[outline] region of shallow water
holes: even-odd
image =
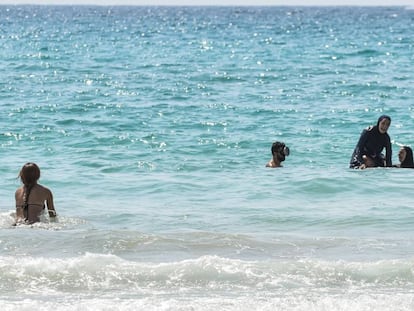
[[[414,171],[399,169],[376,169],[357,171],[348,169],[349,160],[361,131],[384,113],[393,117],[389,133],[393,141],[393,160],[396,164],[399,144],[413,145],[412,63],[413,47],[411,32],[414,11],[404,8],[334,8],[102,7],[0,6],[0,82],[1,157],[0,204],[0,304],[3,310],[53,309],[64,310],[410,310],[414,309],[413,281],[414,240],[411,233],[414,222],[412,187]],[[14,191],[20,185],[16,177],[21,166],[29,160],[38,163],[42,170],[41,183],[53,190],[59,221],[50,223],[46,216],[40,224],[13,227]],[[266,169],[272,141],[284,141],[292,150],[282,169]]]

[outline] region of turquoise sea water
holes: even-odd
[[[393,117],[389,133],[393,142],[393,161],[398,164],[399,143],[413,146],[414,10],[402,7],[363,8],[351,7],[174,7],[0,6],[0,173],[0,310],[405,310],[414,310],[414,224],[413,169],[375,169],[360,171],[348,169],[349,160],[362,130],[384,113]],[[16,176],[24,162],[35,161],[42,169],[41,183],[53,190],[59,222],[49,223],[47,218],[37,225],[13,227],[14,191],[20,184]],[[284,141],[292,151],[281,169],[265,169],[273,140]]]

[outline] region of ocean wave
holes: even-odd
[[[325,261],[318,260],[264,261],[245,261],[213,256],[204,256],[194,259],[165,263],[159,263],[128,261],[116,256],[89,253],[81,256],[65,259],[36,257],[0,257],[0,304],[3,310],[30,310],[34,309],[55,310],[232,310],[358,310],[412,310],[414,304],[413,293],[413,259],[364,262]]]
[[[79,310],[92,311],[98,310],[109,311],[133,311],[140,310],[157,311],[161,310],[176,311],[214,311],[218,310],[231,311],[250,311],[254,310],[267,311],[301,311],[305,310],[318,311],[364,311],[368,310],[385,311],[411,311],[414,306],[413,298],[411,293],[349,293],[348,292],[329,295],[323,293],[291,296],[286,294],[279,297],[259,294],[248,296],[244,293],[238,294],[234,293],[229,297],[223,293],[222,295],[211,295],[207,292],[203,297],[195,297],[184,292],[173,295],[161,296],[157,295],[142,297],[108,297],[92,298],[87,295],[68,295],[64,297],[48,296],[39,299],[33,298],[21,300],[4,300],[0,298],[0,302],[3,311],[56,310],[61,311]]]
[[[212,255],[174,262],[159,263],[128,261],[114,255],[93,254],[89,253],[68,259],[36,257],[0,257],[1,293],[23,292],[27,294],[54,291],[62,293],[85,292],[91,291],[104,293],[108,290],[127,293],[132,291],[143,294],[151,290],[159,293],[174,292],[184,289],[197,292],[202,289],[212,291],[259,291],[284,293],[290,290],[300,293],[325,291],[334,292],[341,290],[351,290],[359,292],[395,290],[400,293],[411,292],[414,284],[414,259],[399,260],[401,259],[364,262],[329,261],[321,260],[282,260],[248,261],[220,257]]]

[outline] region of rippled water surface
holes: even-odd
[[[362,130],[384,113],[393,117],[389,133],[393,142],[393,162],[398,163],[399,144],[413,145],[413,37],[414,11],[403,7],[362,8],[228,7],[172,7],[0,6],[0,160],[0,305],[2,310],[52,309],[61,310],[410,310],[414,308],[413,172],[408,169],[376,169],[357,171],[348,169],[349,159]],[[16,177],[21,166],[27,161],[37,162],[42,171],[41,182],[53,191],[59,221],[51,224],[47,218],[35,225],[13,227],[14,192],[20,183]],[[292,151],[281,169],[265,169],[273,140],[284,141]]]

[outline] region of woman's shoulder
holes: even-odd
[[[17,188],[15,192],[16,195],[18,195],[22,193],[23,193],[24,189],[23,191],[23,186],[22,186],[18,188]]]
[[[364,128],[361,133],[361,137],[365,136],[366,137],[372,134],[373,133],[372,129],[373,131],[374,126],[370,126],[365,128]]]
[[[51,193],[51,190],[47,187],[40,184],[37,184],[36,187],[38,191],[47,192],[47,193]]]
[[[365,132],[370,133],[375,131],[373,130],[377,127],[374,125],[370,125],[372,126],[369,126],[362,131]]]

